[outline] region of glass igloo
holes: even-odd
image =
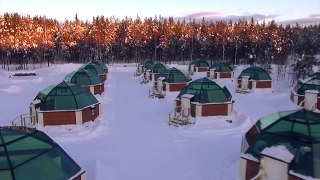
[[[251,156],[259,162],[261,159],[262,153],[265,149],[279,146],[283,146],[293,158],[287,162],[289,165],[288,173],[292,176],[298,174],[304,177],[320,178],[320,114],[303,109],[297,110],[280,112],[261,118],[245,135],[243,141],[243,151],[246,156]],[[276,153],[274,159],[281,159],[282,153]]]
[[[60,146],[44,133],[34,129],[29,129],[20,127],[0,127],[0,180],[54,180],[75,179],[79,180],[83,179],[85,171],[83,171],[80,167]]]

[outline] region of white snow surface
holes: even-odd
[[[264,148],[261,152],[261,154],[281,160],[285,162],[290,163],[294,157],[294,156],[285,146],[281,145],[277,146],[268,147]]]
[[[235,94],[235,81],[227,80],[218,80],[218,82],[226,86],[232,94],[235,101],[233,114],[229,116],[207,117],[196,118],[196,124],[183,127],[168,126],[168,114],[173,110],[174,100],[179,92],[167,93],[165,99],[153,99],[148,97],[148,93],[152,86],[151,82],[143,85],[139,84],[139,77],[133,77],[136,67],[109,66],[109,74],[105,86],[105,93],[96,96],[102,105],[102,113],[94,122],[90,122],[80,126],[66,126],[46,127],[42,129],[66,151],[86,172],[89,180],[130,180],[134,179],[145,180],[210,180],[214,179],[221,180],[239,179],[239,161],[241,154],[241,140],[243,135],[259,118],[278,111],[293,110],[298,108],[290,100],[290,88],[285,80],[279,81],[274,81],[274,93],[270,90],[257,90],[247,94]],[[51,67],[34,70],[39,77],[35,79],[14,79],[8,78],[10,73],[0,69],[0,126],[9,126],[11,121],[21,114],[29,112],[29,105],[37,94],[41,90],[52,84],[62,81],[65,75],[78,68],[81,64],[55,64]],[[206,76],[205,73],[196,73],[192,76],[193,80]],[[235,71],[235,79],[245,67],[246,66],[239,66]],[[175,67],[186,70],[187,66],[171,64],[170,67]],[[232,123],[225,121],[232,119]]]

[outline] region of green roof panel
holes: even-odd
[[[178,98],[180,99],[182,95],[186,94],[190,94],[194,95],[192,102],[207,103],[220,103],[227,102],[231,101],[232,97],[232,96],[228,89],[224,86],[217,84],[218,83],[207,78],[202,78],[191,82],[182,90],[181,91],[177,97]]]
[[[216,63],[212,64],[209,68],[210,69],[215,69],[216,72],[232,72],[232,69],[228,64],[224,63]]]
[[[307,78],[300,80],[296,86],[295,85],[295,90],[297,94],[302,95],[304,95],[306,90],[316,90],[320,92],[320,73],[316,73]]]
[[[93,61],[89,62],[97,65],[101,68],[103,69],[107,69],[108,68],[105,63],[99,60],[91,60]]]
[[[165,71],[167,68],[164,64],[160,63],[155,63],[157,64],[151,64],[145,69],[149,70],[154,73],[160,73],[165,72]]]
[[[168,69],[164,71],[160,74],[160,77],[164,77],[165,78],[164,82],[171,83],[181,83],[190,81],[190,79],[188,79],[186,74],[185,74],[180,70],[174,67],[169,69]]]
[[[192,64],[193,65],[196,67],[209,67],[209,66],[208,62],[202,59],[197,59],[199,60],[196,60],[190,63],[189,68]]]
[[[79,85],[63,81],[63,82],[60,83],[55,85],[54,84],[52,90],[48,93],[44,94],[41,90],[38,94],[35,99],[39,99],[41,102],[40,110],[44,111],[65,110],[73,110],[82,109],[85,107],[98,103],[98,101],[90,92],[83,88]]]
[[[250,154],[259,159],[261,158],[260,152],[265,148],[274,146],[283,145],[295,156],[291,163],[293,164],[289,166],[294,172],[315,178],[320,178],[320,174],[316,172],[316,167],[320,167],[320,114],[303,109],[300,110],[281,112],[277,115],[273,114],[260,119],[254,126],[259,129],[258,134],[253,133],[254,132],[254,128],[252,128],[247,132],[245,137],[249,143],[249,148],[244,152]],[[253,134],[257,137],[253,142],[249,142]]]
[[[97,85],[103,83],[97,74],[92,72],[93,71],[89,71],[82,68],[81,68],[76,71],[70,73],[65,76],[64,81],[80,85],[84,86]]]
[[[105,74],[105,71],[98,65],[90,62],[80,67],[81,68],[82,68],[91,72],[99,75],[101,74]]]
[[[147,60],[142,62],[137,66],[143,67],[147,69],[148,69],[153,65],[155,64],[154,61],[150,60]]]
[[[265,70],[259,67],[253,66],[251,67],[250,67],[242,71],[238,78],[239,80],[240,78],[241,80],[242,76],[247,76],[251,77],[248,79],[257,80],[272,80],[268,72]]]
[[[40,131],[32,129],[24,129],[20,130],[16,129],[12,129],[9,127],[0,127],[0,139],[12,139],[6,136],[13,136],[20,137],[5,143],[0,146],[0,179],[7,180],[43,179],[48,179],[52,180],[59,179],[69,179],[81,171],[81,168],[77,165],[75,161],[70,158],[63,149],[44,133]]]

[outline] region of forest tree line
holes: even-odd
[[[204,59],[210,62],[221,61],[236,64],[249,60],[255,63],[270,63],[283,64],[289,55],[300,58],[306,56],[312,56],[320,52],[320,24],[302,26],[298,24],[292,25],[279,25],[274,21],[257,23],[253,18],[249,21],[240,19],[236,22],[228,21],[214,21],[203,19],[199,21],[194,19],[182,20],[176,20],[171,17],[167,18],[159,17],[141,19],[138,16],[134,19],[128,17],[121,19],[101,16],[93,17],[92,21],[80,21],[76,15],[74,20],[67,20],[60,22],[54,19],[38,16],[22,16],[16,13],[11,14],[6,13],[0,16],[0,58],[2,66],[14,63],[23,65],[29,63],[52,63],[56,61],[63,62],[85,62],[92,59],[99,59],[105,62],[120,62],[124,63],[139,62],[148,59],[164,62],[171,62],[188,61],[198,59]]]

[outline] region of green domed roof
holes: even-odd
[[[73,110],[82,109],[84,108],[92,105],[98,103],[98,100],[88,91],[79,85],[70,83],[64,81],[60,83],[55,85],[51,85],[39,92],[35,99],[36,100],[37,99],[41,101],[41,103],[40,110],[44,111],[65,110]]]
[[[227,64],[225,63],[215,63],[211,65],[209,69],[215,69],[216,72],[232,72],[232,68]]]
[[[186,75],[180,70],[174,67],[172,68],[168,69],[161,73],[160,76],[160,77],[164,77],[165,78],[164,82],[173,83],[179,83],[191,81],[187,78],[187,75]]]
[[[103,83],[99,77],[98,74],[92,72],[81,68],[76,71],[74,71],[69,74],[65,76],[64,81],[71,83],[77,84],[80,85],[95,85]]]
[[[268,72],[265,70],[259,67],[253,66],[251,67],[250,67],[242,71],[238,78],[239,80],[240,78],[241,80],[242,76],[247,76],[251,77],[248,79],[259,80],[272,80]]]
[[[80,173],[81,169],[62,148],[43,132],[32,129],[24,129],[24,131],[17,130],[7,127],[0,127],[0,180],[27,180],[32,179],[36,180],[55,179],[68,179]]]
[[[290,153],[294,155],[291,166],[289,166],[294,172],[316,178],[320,178],[320,174],[316,172],[316,167],[320,167],[320,114],[303,109],[299,110],[280,112],[262,118],[246,133],[245,137],[249,145],[249,147],[245,153],[253,155],[255,158],[260,159],[260,154],[263,149],[267,147],[279,146],[280,145],[285,146]]]
[[[149,70],[154,73],[159,73],[164,72],[167,68],[164,64],[160,63],[156,63],[156,64],[151,65],[146,69]]]
[[[306,90],[315,90],[320,91],[320,73],[316,73],[307,78],[299,81],[296,87],[295,88],[296,93],[302,95],[304,95]]]
[[[196,80],[189,83],[180,93],[177,97],[179,100],[183,94],[190,94],[194,95],[192,102],[207,103],[214,103],[227,102],[231,101],[232,97],[228,89],[224,86],[223,87],[219,85],[214,81],[211,80],[207,78],[203,78]]]
[[[209,67],[209,65],[207,61],[200,59],[201,60],[196,60],[190,63],[189,68],[192,64],[193,65],[196,67]]]
[[[107,67],[105,63],[99,60],[93,60],[89,63],[92,63],[97,65],[101,68],[103,69],[107,69]]]
[[[154,64],[154,61],[150,60],[147,60],[142,62],[138,65],[141,66],[142,66],[147,69]]]
[[[99,75],[101,74],[105,74],[105,72],[99,65],[92,63],[88,63],[84,65],[79,68],[82,68],[86,70],[91,71],[93,73],[95,73]]]

